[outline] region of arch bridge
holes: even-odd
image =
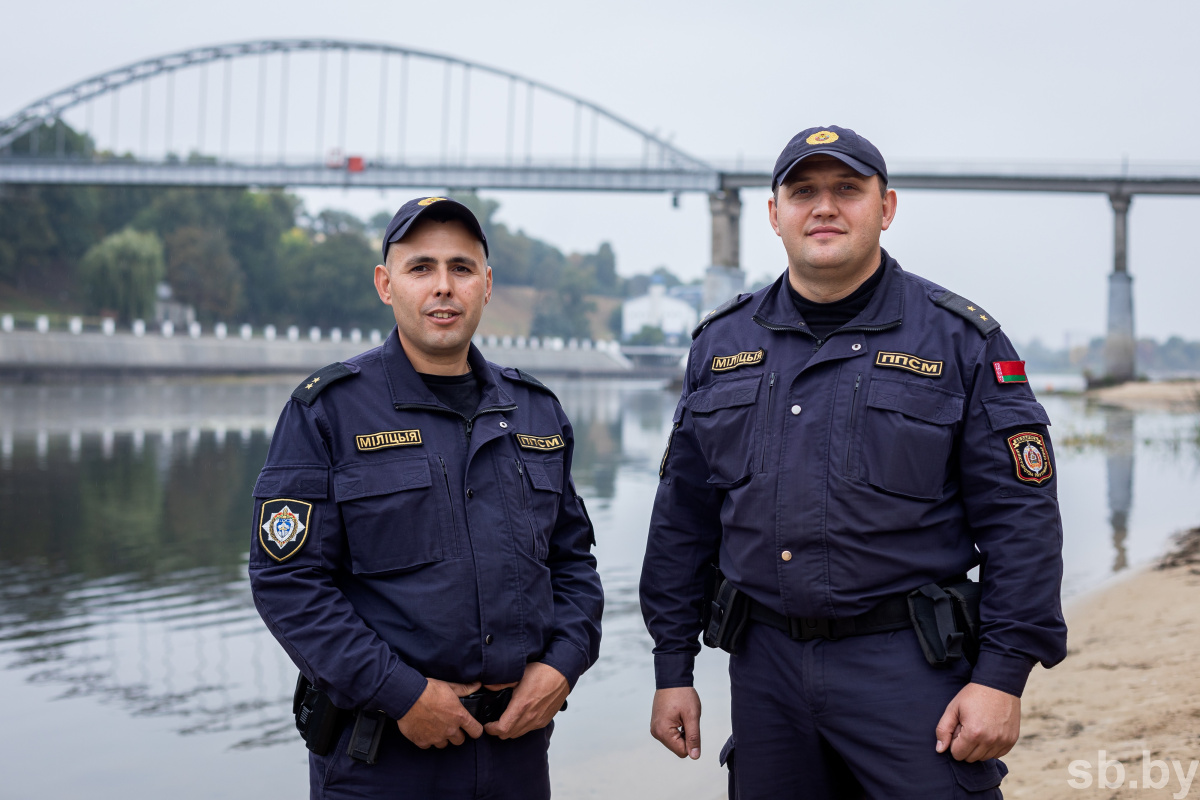
[[[452,56],[384,43],[318,38],[249,41],[201,47],[147,59],[94,75],[32,102],[0,120],[0,185],[123,184],[171,186],[214,186],[480,189],[708,193],[712,218],[712,257],[704,297],[709,308],[741,288],[744,278],[739,259],[740,188],[770,186],[769,166],[760,170],[726,169],[687,153],[656,131],[652,132],[587,99],[509,71]],[[891,186],[912,189],[1103,193],[1110,198],[1114,214],[1114,268],[1110,278],[1106,373],[1113,380],[1128,380],[1135,375],[1132,283],[1125,260],[1128,208],[1134,194],[1200,195],[1200,167],[1137,172],[1078,168],[938,167],[891,169]]]

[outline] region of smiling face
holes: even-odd
[[[409,359],[419,373],[450,375],[464,373],[471,339],[479,323],[484,305],[489,301],[492,278],[481,241],[459,220],[439,221],[420,218],[401,240],[390,245],[385,265],[375,267],[375,283],[380,299],[392,307],[397,324],[399,337]]]
[[[803,161],[782,182],[775,196],[769,199],[769,213],[772,226],[783,242],[791,271],[810,277],[839,275],[868,277],[880,262],[879,241],[881,232],[889,227],[896,211],[896,194],[891,189],[881,194],[880,177],[861,175],[839,160],[827,155],[817,155]]]

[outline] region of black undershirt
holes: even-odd
[[[849,322],[866,308],[883,276],[882,262],[872,275],[851,294],[839,300],[827,303],[819,303],[804,298],[791,284],[790,280],[786,281],[791,298],[810,332],[819,340],[823,340]]]
[[[478,380],[472,371],[461,375],[448,376],[418,373],[420,378],[441,403],[468,419],[474,415],[481,401],[482,393]]]

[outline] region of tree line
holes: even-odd
[[[201,322],[244,321],[254,324],[389,327],[392,313],[378,301],[369,275],[379,260],[378,244],[393,212],[384,210],[365,221],[341,210],[308,211],[298,197],[285,191],[226,188],[171,188],[128,186],[28,186],[0,188],[0,284],[51,305],[129,320],[152,317],[158,285],[169,285],[174,301],[193,306]],[[475,211],[488,238],[495,283],[499,285],[532,286],[544,293],[530,331],[535,336],[588,337],[590,332],[587,315],[596,309],[589,295],[630,296],[643,293],[651,276],[619,277],[613,248],[605,241],[592,253],[568,253],[494,219],[500,203],[471,193],[450,195]],[[14,142],[14,155],[61,152],[68,157],[132,159],[129,155],[96,152],[89,137],[64,126],[44,126]],[[212,160],[192,153],[190,163]],[[664,267],[656,272],[679,283]]]

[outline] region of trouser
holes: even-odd
[[[476,741],[468,737],[463,745],[422,750],[405,738],[392,721],[387,724],[381,741],[377,763],[370,765],[350,758],[345,753],[353,721],[344,727],[334,749],[325,757],[309,752],[310,778],[310,796],[312,800],[336,800],[393,798],[400,800],[549,800],[550,790],[547,750],[554,723],[515,739],[504,740],[485,734]]]
[[[839,640],[795,641],[781,631],[762,624],[750,624],[730,661],[733,737],[726,751],[731,800],[848,800],[852,798],[877,798],[881,800],[1002,800],[999,785],[1008,768],[997,759],[967,764],[935,751],[936,726],[947,705],[970,678],[970,665],[963,659],[942,670],[928,665],[912,629],[852,637]]]

